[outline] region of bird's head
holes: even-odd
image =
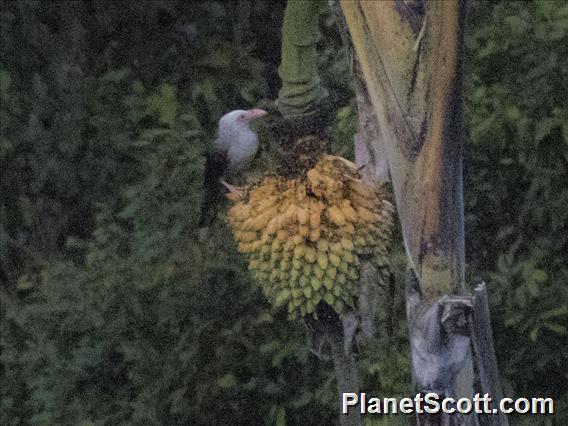
[[[258,109],[252,109],[248,110],[234,110],[224,115],[219,121],[219,135],[222,139],[225,136],[231,136],[235,134],[235,132],[250,130],[249,126],[251,122],[267,114],[266,110]]]

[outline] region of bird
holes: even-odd
[[[227,180],[235,178],[250,165],[258,150],[259,145],[258,136],[250,127],[250,123],[268,114],[266,110],[254,108],[247,110],[238,109],[225,114],[220,119],[218,123],[217,136],[214,142],[212,151],[208,156],[205,163],[204,180],[205,193],[199,223],[200,228],[206,227],[212,220],[212,209],[218,201],[222,189],[221,185],[225,187],[231,192],[238,195],[242,195],[242,189],[227,182]]]

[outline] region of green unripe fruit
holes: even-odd
[[[329,292],[324,294],[323,298],[326,303],[330,305],[333,305],[335,299],[333,295]]]
[[[313,266],[313,273],[317,278],[321,280],[322,279],[324,275],[324,272],[317,264]]]
[[[274,304],[278,307],[283,305],[283,304],[287,302],[290,297],[290,290],[286,289],[284,289],[279,292],[275,299]]]
[[[354,268],[349,268],[348,273],[349,278],[354,281],[355,281],[358,279],[359,275],[356,269]]]
[[[317,304],[321,301],[322,295],[319,293],[314,293],[311,300],[314,305],[317,306]]]
[[[297,245],[294,249],[294,259],[297,259],[302,258],[305,254],[306,250],[306,246],[304,245]]]
[[[339,255],[343,252],[343,248],[341,244],[341,243],[336,242],[330,244],[330,248],[333,253],[337,255]]]
[[[318,290],[320,289],[322,285],[322,281],[318,278],[316,277],[312,277],[310,281],[311,285],[312,288],[317,291]]]
[[[334,266],[337,267],[340,265],[341,261],[340,257],[336,254],[334,253],[330,253],[328,257],[329,257],[329,263]]]
[[[306,261],[313,263],[315,262],[317,258],[317,254],[316,250],[312,247],[308,247],[306,250],[305,257]]]
[[[279,266],[281,271],[288,271],[290,268],[290,262],[283,260],[281,260]]]
[[[335,286],[334,286],[332,291],[335,296],[339,297],[341,295],[342,291],[342,287],[338,285],[337,285]]]
[[[327,252],[329,249],[329,245],[328,241],[324,239],[320,239],[317,244],[318,251],[323,252]]]
[[[326,270],[326,276],[330,278],[332,280],[336,278],[337,274],[337,270],[335,267],[331,266],[329,266]]]
[[[317,262],[318,266],[323,270],[326,270],[329,264],[328,258],[324,253],[320,252],[318,255]]]

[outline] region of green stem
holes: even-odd
[[[282,32],[282,51],[281,64],[279,68],[279,74],[282,80],[282,85],[277,102],[278,109],[285,118],[304,117],[318,112],[318,106],[323,98],[327,97],[327,92],[322,86],[317,70],[316,44],[319,38],[319,14],[323,0],[289,0],[286,7]]]

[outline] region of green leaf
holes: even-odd
[[[544,322],[546,323],[543,323],[543,327],[547,328],[552,331],[560,335],[566,335],[567,329],[567,327],[563,325],[555,323],[548,322]]]
[[[234,375],[230,373],[229,373],[216,380],[216,382],[218,386],[224,389],[232,388],[236,386],[237,385],[237,381]]]
[[[286,426],[286,413],[284,408],[279,406],[276,410],[275,415],[275,426]]]

